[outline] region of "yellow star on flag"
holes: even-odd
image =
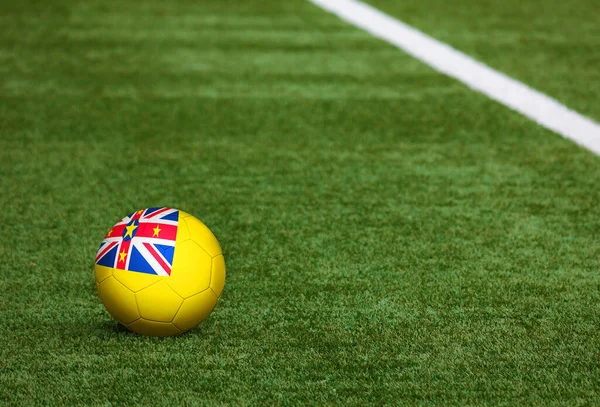
[[[126,255],[127,257],[127,253],[123,250],[120,254],[119,252],[120,258],[119,262],[124,262],[125,260]]]
[[[126,226],[126,233],[124,237],[124,238],[128,237],[128,236],[132,238],[133,236],[133,231],[138,227],[134,224],[133,224]]]
[[[154,232],[153,237],[159,237],[159,233],[160,233],[162,229],[161,230],[157,224],[156,228],[153,229]]]

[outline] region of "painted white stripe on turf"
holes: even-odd
[[[342,19],[394,45],[439,71],[462,82],[471,88],[480,92],[520,113],[541,125],[571,140],[595,153],[600,155],[600,124],[568,108],[554,99],[481,63],[474,59],[402,22],[395,19],[368,5],[356,0],[308,0]]]

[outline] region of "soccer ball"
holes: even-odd
[[[95,262],[95,279],[100,298],[108,311],[117,321],[134,332],[152,336],[169,336],[178,334],[193,328],[209,316],[223,292],[225,280],[225,263],[219,243],[208,227],[190,214],[172,208],[147,208],[133,213],[119,221],[106,235],[99,248]]]

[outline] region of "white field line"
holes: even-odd
[[[456,79],[473,89],[480,92],[518,112],[545,127],[600,155],[600,124],[568,108],[554,99],[504,74],[499,72],[447,45],[388,15],[368,5],[356,0],[308,0],[316,5],[336,15],[342,19],[396,46],[440,72]]]

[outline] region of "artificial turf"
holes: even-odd
[[[0,313],[0,403],[7,405],[471,405],[591,405],[600,403],[600,189],[599,158],[418,62],[304,1],[91,1],[79,2],[26,0],[2,5],[0,45]],[[209,319],[190,333],[166,339],[142,337],[120,329],[105,311],[95,291],[93,272],[94,252],[107,229],[131,210],[157,205],[181,208],[205,221],[222,245],[228,270],[224,295]]]
[[[600,51],[600,20],[599,5],[596,0],[575,0],[567,2],[559,0],[547,0],[542,2],[533,0],[464,0],[456,1],[434,0],[408,1],[386,0],[367,0],[370,4],[487,64],[559,100],[571,108],[600,122],[600,104],[597,99],[600,92]]]

